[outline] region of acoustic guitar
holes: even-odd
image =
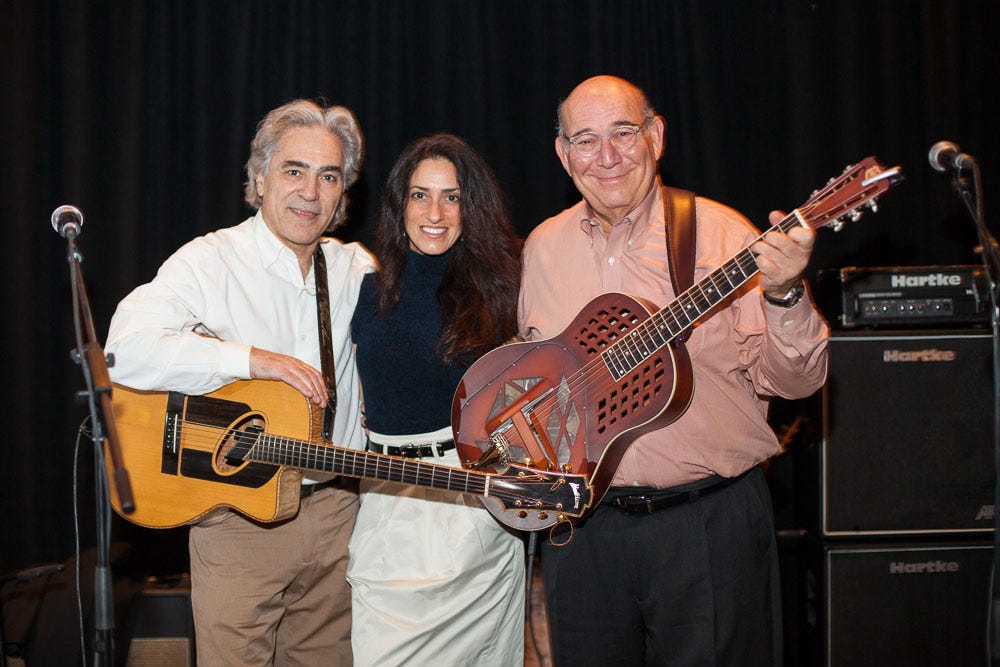
[[[688,408],[693,386],[690,358],[678,337],[753,277],[759,271],[754,254],[746,248],[659,310],[645,301],[624,294],[608,293],[593,299],[558,336],[545,340],[505,345],[484,355],[464,374],[453,399],[452,424],[461,461],[480,469],[503,468],[515,460],[539,470],[584,473],[590,481],[594,506],[601,501],[628,446],[641,435],[672,423]],[[899,168],[886,169],[871,156],[850,167],[768,231],[787,232],[797,226],[840,228],[861,217],[863,206],[875,210],[877,198],[902,177]]]
[[[585,476],[534,470],[516,464],[494,474],[330,445],[320,439],[323,411],[290,386],[277,381],[253,380],[235,382],[206,395],[196,396],[172,392],[138,391],[118,384],[113,387],[112,404],[122,452],[122,461],[132,480],[135,510],[126,515],[113,488],[110,501],[117,513],[135,524],[162,529],[190,523],[219,508],[230,508],[261,522],[279,521],[293,516],[298,511],[302,469],[396,482],[476,495],[497,520],[512,528],[531,531],[583,516],[592,498]],[[111,458],[106,456],[109,476],[113,474]]]

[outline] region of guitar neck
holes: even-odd
[[[491,475],[476,471],[469,471],[445,465],[426,463],[418,460],[395,457],[329,445],[323,445],[272,435],[260,434],[244,458],[248,460],[362,478],[383,480],[473,494],[488,495],[489,483]]]
[[[756,274],[759,270],[755,256],[748,247],[688,289],[673,301],[640,324],[601,353],[614,379],[618,382],[657,351],[681,334]],[[756,238],[750,245],[762,239],[769,231],[780,231],[784,233],[803,223],[797,211],[793,211],[778,223]]]

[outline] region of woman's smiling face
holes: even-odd
[[[440,255],[450,249],[461,236],[461,193],[454,165],[448,160],[441,158],[433,158],[420,161],[410,178],[405,213],[405,228],[412,249],[419,253],[429,255]]]

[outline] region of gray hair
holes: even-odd
[[[363,137],[353,113],[344,106],[323,107],[311,100],[299,99],[285,104],[269,112],[258,125],[256,134],[251,143],[250,156],[246,165],[247,181],[245,188],[245,200],[256,211],[263,203],[256,186],[257,175],[267,175],[272,159],[284,134],[291,129],[298,127],[322,127],[338,138],[342,145],[344,156],[343,182],[345,191],[357,181],[363,159]],[[347,199],[344,195],[329,228],[331,230],[343,223],[346,216]]]

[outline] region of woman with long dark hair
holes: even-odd
[[[448,465],[461,465],[450,432],[451,397],[461,377],[473,360],[515,335],[521,242],[513,230],[502,189],[485,160],[460,137],[438,133],[412,143],[401,154],[386,181],[376,223],[374,250],[382,268],[365,277],[353,324],[371,450]],[[523,664],[524,557],[522,540],[493,519],[476,498],[457,493],[384,482],[364,482],[361,509],[351,543],[348,576],[353,592],[353,649],[357,665],[435,664],[516,666]]]

